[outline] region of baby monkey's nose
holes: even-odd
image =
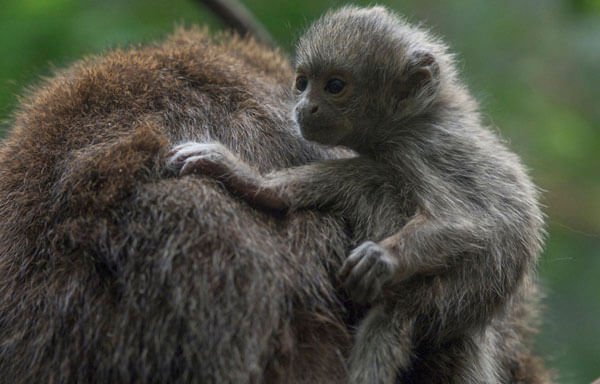
[[[310,112],[314,114],[315,113],[318,111],[318,105],[313,105],[310,111]]]

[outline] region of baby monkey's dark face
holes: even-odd
[[[344,144],[344,138],[352,132],[354,118],[352,108],[349,107],[349,102],[354,96],[355,84],[351,75],[342,71],[329,71],[316,74],[299,67],[297,71],[293,91],[295,95],[294,117],[298,124],[303,137],[309,140],[328,145]]]

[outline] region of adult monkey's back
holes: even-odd
[[[0,152],[0,383],[59,382],[297,382],[336,382],[343,377],[340,356],[346,352],[348,339],[331,278],[346,255],[348,242],[340,221],[311,211],[284,218],[257,211],[232,197],[213,180],[198,176],[179,178],[165,171],[164,158],[173,144],[187,140],[218,140],[264,171],[279,167],[289,167],[329,155],[293,135],[285,102],[292,75],[284,58],[251,42],[225,38],[213,41],[199,31],[180,32],[161,45],[118,52],[84,61],[44,82],[23,101],[14,116],[13,127]]]

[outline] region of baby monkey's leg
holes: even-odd
[[[349,367],[349,384],[356,384],[374,383],[381,384],[394,384],[397,376],[402,369],[408,367],[412,357],[413,349],[412,337],[413,331],[413,321],[405,319],[392,308],[386,308],[382,303],[371,309],[359,327],[350,356]]]

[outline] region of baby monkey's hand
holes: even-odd
[[[174,147],[170,153],[167,162],[167,167],[181,176],[193,173],[208,175],[219,180],[232,192],[256,206],[279,212],[285,211],[289,205],[276,190],[268,186],[264,178],[247,164],[240,160],[226,147],[217,143],[203,143],[191,142]]]
[[[377,243],[370,241],[366,241],[352,251],[344,263],[339,273],[340,280],[343,282],[344,288],[357,303],[370,303],[377,299],[381,292],[383,285],[391,280],[396,273],[399,267],[398,261],[387,251]]]
[[[216,143],[207,143],[189,142],[174,147],[170,153],[167,162],[167,168],[177,173],[181,176],[193,173],[197,173],[209,175],[220,179],[233,173],[234,168],[237,161],[235,156],[223,145]]]

